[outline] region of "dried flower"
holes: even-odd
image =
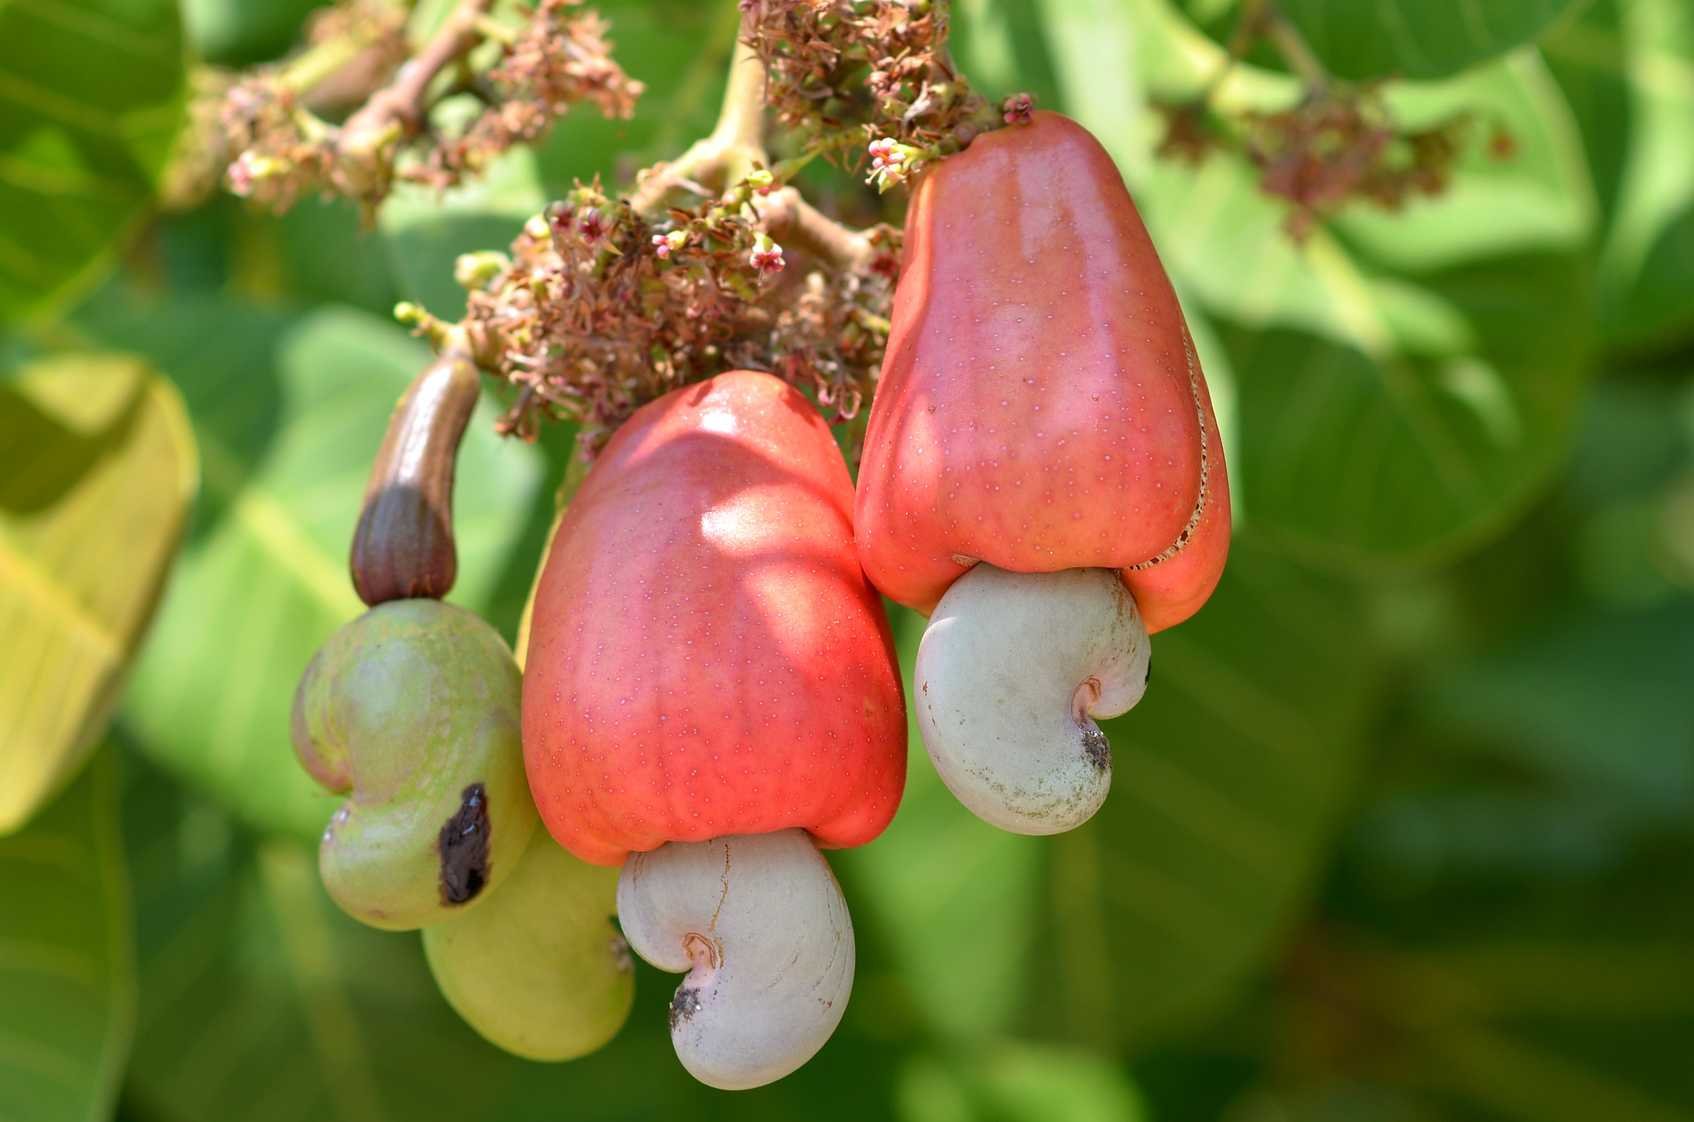
[[[1197,98],[1178,102],[1153,101],[1153,107],[1165,120],[1165,132],[1156,150],[1156,155],[1198,167],[1213,152],[1223,147],[1226,141],[1213,127],[1204,98]]]
[[[1413,194],[1434,195],[1446,189],[1467,120],[1458,115],[1424,131],[1401,131],[1373,87],[1355,89],[1337,88],[1309,97],[1290,110],[1271,113],[1244,114],[1246,154],[1260,170],[1262,190],[1288,201],[1291,207],[1285,226],[1292,237],[1303,240],[1317,223],[1352,199],[1366,199],[1385,209],[1399,209]]]
[[[577,12],[581,0],[539,0],[524,26],[500,35],[501,52],[485,70],[445,87],[429,80],[450,66],[463,63],[490,33],[487,20],[452,19],[391,83],[374,93],[337,128],[312,114],[303,103],[319,89],[338,82],[337,73],[319,74],[310,52],[333,48],[338,37],[364,44],[368,72],[383,76],[398,66],[396,44],[404,41],[397,7],[372,0],[346,0],[314,18],[310,47],[302,56],[256,71],[225,93],[220,116],[231,159],[227,180],[233,190],[280,212],[311,192],[358,199],[369,214],[400,178],[444,189],[481,170],[514,145],[535,142],[575,104],[588,101],[610,117],[628,117],[643,87],[611,61],[606,22],[593,12]],[[461,131],[451,134],[437,127],[430,114],[441,101],[465,89],[483,99],[486,107]]]
[[[827,151],[854,153],[867,135],[891,137],[917,148],[944,154],[961,148],[996,119],[996,114],[955,69],[946,49],[948,30],[945,6],[921,0],[760,0],[744,5],[744,34],[767,69],[767,99],[782,124],[803,134],[811,146]]]

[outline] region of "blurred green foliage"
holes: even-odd
[[[0,4],[0,319],[0,418],[26,415],[31,372],[104,363],[171,382],[185,404],[202,472],[186,538],[107,742],[81,777],[0,846],[0,1119],[463,1119],[691,1117],[1122,1122],[1658,1122],[1694,1118],[1694,231],[1694,13],[1685,0],[1284,0],[1283,9],[1335,72],[1384,79],[1395,111],[1413,122],[1463,109],[1514,138],[1510,160],[1467,148],[1450,192],[1393,214],[1351,209],[1295,247],[1243,163],[1217,158],[1197,170],[1152,158],[1161,126],[1146,100],[1193,95],[1216,73],[1240,0],[954,0],[959,62],[991,96],[1026,89],[1092,127],[1119,161],[1186,303],[1225,427],[1240,525],[1225,585],[1197,620],[1157,639],[1153,689],[1115,728],[1118,782],[1097,820],[1061,839],[1011,838],[975,821],[941,788],[916,742],[906,803],[882,840],[835,857],[859,926],[859,982],[841,1031],[816,1061],[776,1086],[731,1097],[695,1086],[671,1057],[661,1010],[672,983],[643,967],[632,1024],[605,1053],[562,1067],[506,1058],[461,1024],[432,989],[416,937],[365,931],[333,909],[317,884],[311,846],[330,805],[296,769],[285,733],[290,690],[311,649],[356,610],[342,559],[386,412],[425,352],[385,315],[397,298],[456,314],[453,256],[506,243],[524,218],[579,177],[621,182],[709,126],[734,28],[732,3],[606,1],[621,62],[650,88],[633,122],[573,114],[543,145],[446,198],[401,194],[365,234],[348,207],[308,204],[277,221],[218,197],[173,214],[151,208],[193,58],[238,65],[286,50],[311,4],[143,0],[18,0]],[[529,447],[493,437],[487,403],[468,440],[458,483],[463,602],[513,634],[571,444],[567,431]],[[6,564],[31,557],[20,497],[77,493],[33,442],[0,444],[0,619],[25,601]],[[132,613],[152,608],[140,541],[90,540]],[[1295,82],[1260,55],[1217,95],[1234,106],[1287,104]],[[855,220],[899,214],[843,176],[809,169],[807,191]],[[115,440],[73,475],[125,478],[128,442]],[[6,633],[4,696],[36,649]],[[908,668],[922,621],[900,612],[895,627]]]

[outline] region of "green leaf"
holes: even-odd
[[[181,0],[184,21],[197,56],[213,64],[229,67],[250,65],[278,57],[296,45],[304,21],[313,9],[325,6],[328,0],[267,0],[263,3],[254,3],[250,0]]]
[[[1153,640],[1152,678],[1146,697],[1130,714],[1104,725],[1114,750],[1112,793],[1094,822],[1050,841],[1049,922],[1040,944],[1050,949],[1034,979],[1033,1004],[1060,1033],[1073,1039],[1138,1043],[1215,1011],[1275,948],[1334,837],[1358,763],[1365,717],[1377,691],[1377,668],[1352,598],[1343,587],[1318,581],[1247,540],[1238,539],[1219,589],[1199,616]]]
[[[1059,104],[1059,84],[1038,6],[1025,0],[956,0],[952,5],[952,32],[949,42],[962,70],[982,94],[991,99],[1018,91],[1028,91],[1041,106]]]
[[[1374,1072],[1403,1101],[1451,1117],[1567,1122],[1604,1118],[1672,1122],[1694,1116],[1694,1085],[1687,1080],[1687,1041],[1694,1032],[1694,984],[1684,961],[1694,927],[1694,873],[1687,859],[1694,798],[1685,674],[1694,601],[1685,597],[1654,613],[1584,612],[1559,625],[1532,624],[1513,642],[1437,670],[1423,700],[1389,734],[1381,770],[1345,853],[1332,896],[1299,957],[1319,970],[1290,970],[1282,986],[1280,1018],[1267,1030],[1284,1041],[1318,1033],[1336,993],[1358,995],[1349,1013],[1393,1045],[1397,1062]]]
[[[7,637],[0,649],[0,835],[16,829],[73,777],[105,730],[180,541],[197,474],[194,438],[176,390],[135,359],[108,355],[66,355],[42,360],[0,382],[0,633]]]
[[[295,207],[280,217],[245,208],[240,221],[247,245],[241,248],[255,260],[277,270],[275,284],[282,294],[304,303],[346,303],[387,317],[398,300],[394,278],[379,234],[362,227],[357,206],[345,200],[325,200]],[[451,284],[451,262],[443,278]]]
[[[1546,40],[1545,53],[1577,112],[1591,164],[1601,184],[1609,222],[1598,275],[1602,326],[1608,342],[1628,348],[1671,348],[1694,336],[1694,304],[1686,296],[1694,287],[1694,13],[1681,0],[1601,0]]]
[[[497,1063],[433,994],[415,937],[369,932],[340,914],[321,890],[310,850],[289,841],[257,842],[215,808],[188,798],[146,774],[130,793],[142,992],[137,1051],[127,1094],[151,1117],[164,1119],[275,1118],[381,1119],[437,1116],[476,1117],[470,1086],[482,1094],[498,1093],[487,1074]]]
[[[1182,291],[1213,315],[1237,376],[1239,419],[1230,468],[1242,524],[1309,561],[1356,570],[1439,561],[1498,532],[1544,485],[1564,453],[1585,380],[1592,328],[1585,252],[1594,209],[1569,111],[1536,59],[1521,56],[1440,85],[1398,89],[1394,109],[1407,122],[1432,122],[1462,110],[1501,124],[1517,139],[1518,155],[1504,163],[1475,150],[1463,157],[1449,192],[1390,216],[1356,205],[1301,247],[1283,233],[1281,205],[1260,194],[1245,161],[1219,154],[1196,171],[1150,156],[1155,122],[1139,112],[1138,76],[1151,86],[1194,88],[1223,66],[1222,53],[1151,0],[1118,12],[1101,2],[1048,0],[1057,51],[1066,61],[1068,109],[1098,134],[1124,169],[1167,265]],[[1247,70],[1219,91],[1226,105],[1270,105],[1292,93],[1286,80]],[[1110,68],[1109,59],[1132,49],[1139,66]]]
[[[416,937],[365,930],[339,912],[321,890],[311,850],[290,840],[258,840],[220,810],[169,784],[154,770],[141,767],[127,794],[136,893],[142,996],[137,1049],[127,1094],[149,1118],[186,1122],[208,1118],[361,1120],[488,1117],[511,1074],[495,1052],[458,1023],[431,985]]]
[[[183,117],[185,78],[182,36],[175,0],[13,0],[0,6],[0,323],[43,310],[89,282],[119,249],[148,206]]]
[[[349,311],[325,311],[293,319],[224,302],[183,300],[157,305],[116,303],[91,310],[86,327],[147,350],[181,385],[199,436],[204,463],[204,494],[198,520],[125,705],[126,722],[151,757],[212,792],[254,825],[307,837],[320,833],[334,802],[298,767],[289,740],[289,712],[295,683],[314,650],[334,629],[362,611],[346,575],[347,554],[369,467],[395,401],[428,358],[427,348],[390,323]],[[530,447],[496,438],[486,409],[474,417],[460,453],[455,495],[460,577],[452,599],[486,612],[510,565],[532,567],[535,560],[512,555],[538,494],[540,468]]]
[[[1415,79],[1441,78],[1503,55],[1534,40],[1577,5],[1576,0],[1277,0],[1278,9],[1292,22],[1331,74],[1357,80],[1393,77]]]
[[[1095,1054],[1059,1047],[1010,1042],[951,1058],[921,1055],[904,1064],[899,1089],[899,1118],[904,1122],[973,1122],[978,1119],[993,1119],[997,1122],[1140,1122],[1148,1117],[1136,1089],[1120,1065]]]
[[[136,996],[130,892],[119,826],[117,764],[108,751],[25,831],[0,841],[0,883],[5,884],[5,906],[0,911],[0,1118],[32,1122],[79,1122],[110,1117],[133,1035]]]
[[[1443,677],[1426,707],[1438,720],[1497,745],[1499,752],[1519,765],[1543,770],[1569,789],[1585,789],[1629,804],[1635,821],[1677,823],[1694,817],[1694,691],[1688,690],[1687,668],[1694,665],[1694,601],[1684,598],[1648,609],[1626,612],[1583,612],[1564,619],[1551,619],[1508,646],[1468,661],[1459,671]]]

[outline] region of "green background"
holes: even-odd
[[[598,172],[617,181],[709,128],[734,27],[733,3],[608,1],[618,59],[650,88],[632,122],[573,113],[544,145],[444,200],[402,193],[364,234],[351,207],[308,202],[278,221],[222,196],[166,214],[154,201],[196,60],[242,66],[289,49],[305,0],[0,0],[0,682],[0,783],[35,815],[0,843],[0,1120],[714,1118],[1161,1122],[1666,1122],[1694,1118],[1694,13],[1684,0],[1285,0],[1284,9],[1331,71],[1386,86],[1403,121],[1428,122],[1458,108],[1513,135],[1515,157],[1491,160],[1475,132],[1447,193],[1394,214],[1349,208],[1296,247],[1236,156],[1194,169],[1153,159],[1160,124],[1147,101],[1193,96],[1219,68],[1235,0],[955,0],[957,59],[991,97],[1025,89],[1090,126],[1120,162],[1187,308],[1227,438],[1238,530],[1225,582],[1200,617],[1154,641],[1158,671],[1144,704],[1109,728],[1118,753],[1113,796],[1087,827],[1053,840],[1008,837],[976,822],[939,786],[915,738],[907,800],[883,839],[835,858],[859,931],[859,978],[843,1026],[819,1058],[777,1086],[732,1096],[695,1086],[672,1058],[662,1014],[674,982],[642,967],[632,1022],[606,1051],[568,1066],[532,1065],[484,1045],[434,993],[416,937],[363,930],[331,906],[317,883],[312,845],[332,805],[296,767],[286,738],[289,694],[310,652],[357,609],[343,563],[367,468],[391,405],[427,352],[387,317],[398,298],[456,315],[453,256],[503,246],[545,199]],[[493,436],[491,399],[473,424],[458,482],[462,601],[513,634],[571,446],[563,430],[530,447]],[[1286,106],[1294,82],[1260,55],[1216,92],[1225,107]],[[880,201],[843,176],[815,175],[807,190],[855,220],[899,217],[900,191]],[[9,745],[32,720],[54,747],[28,793]],[[894,616],[908,669],[922,620]]]

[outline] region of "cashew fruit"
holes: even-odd
[[[1150,634],[1177,624],[1200,608],[1218,582],[1227,554],[1231,515],[1224,453],[1205,380],[1177,298],[1133,202],[1110,156],[1085,128],[1058,114],[1037,111],[1030,124],[995,130],[921,176],[907,215],[903,260],[882,374],[869,420],[856,497],[856,534],[865,572],[885,595],[929,615],[952,582],[979,560],[1011,572],[1038,573],[1089,567],[1120,570]]]
[[[504,641],[488,624],[464,609],[433,599],[393,600],[368,611],[336,632],[312,659],[296,691],[291,725],[299,761],[322,786],[349,797],[330,819],[320,846],[320,873],[330,895],[349,915],[375,927],[400,930],[436,923],[478,903],[518,864],[538,821],[525,784],[520,736],[521,688],[518,669]]]

